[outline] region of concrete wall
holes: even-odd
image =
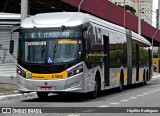
[[[10,56],[9,49],[9,43],[11,36],[10,31],[15,28],[17,28],[17,26],[0,26],[0,84],[4,83],[7,84],[7,83],[12,84],[16,84],[17,80],[16,82],[16,62],[17,62],[15,58],[11,55]],[[13,40],[14,38],[15,44],[14,55],[17,56],[17,52],[18,40],[18,33],[17,33],[13,35]]]

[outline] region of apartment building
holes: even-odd
[[[156,21],[156,28],[160,29],[160,15],[159,16]],[[158,9],[156,10],[159,10],[158,14],[159,13],[160,14],[160,0],[158,0]],[[159,49],[159,51],[160,51],[160,50]]]
[[[108,0],[117,5],[125,6],[124,5],[124,0]],[[125,5],[128,5],[133,7],[134,5],[134,0],[125,0]]]
[[[141,15],[141,19],[142,19],[151,25],[152,25],[152,12],[153,14],[152,10],[152,6],[153,0],[140,0],[141,1],[140,6],[141,4],[141,9],[140,7],[141,11],[140,9]],[[136,2],[134,2],[136,11],[136,15],[138,15],[139,9],[138,11],[139,0],[133,0]]]
[[[117,5],[119,5],[123,6],[124,5],[124,1],[125,1],[125,5],[128,5],[133,7],[136,11],[136,15],[138,16],[138,13],[141,12],[141,19],[142,19],[151,25],[152,25],[152,6],[153,0],[108,0]],[[139,1],[140,3],[140,5],[141,7],[139,11],[139,7],[137,6],[139,6]]]

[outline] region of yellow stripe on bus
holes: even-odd
[[[143,77],[143,71],[140,71],[139,74],[139,78],[142,79]]]
[[[32,73],[28,71],[26,73],[26,77],[27,79],[38,80],[53,80],[66,79],[68,76],[68,72],[66,71],[64,71],[60,73],[50,74],[42,74]]]
[[[116,75],[116,83],[119,83],[120,81],[120,72],[117,72]],[[124,72],[124,81],[127,81],[127,72]]]

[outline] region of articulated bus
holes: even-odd
[[[89,14],[77,12],[61,12],[59,13],[47,13],[39,14],[27,18],[21,22],[20,28],[13,30],[11,34],[14,32],[19,32],[17,63],[17,69],[18,91],[21,93],[37,92],[37,96],[40,98],[47,98],[49,93],[73,92],[74,93],[88,93],[92,98],[96,98],[100,91],[117,87],[122,92],[123,87],[129,85],[138,83],[142,83],[144,84],[151,79],[151,57],[150,42],[143,37],[130,30],[124,28],[101,19],[96,17]],[[14,41],[11,37],[10,44],[10,52],[13,56],[14,48]]]

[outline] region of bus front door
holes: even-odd
[[[110,81],[109,72],[109,37],[104,35],[103,37],[104,47],[103,45],[104,49],[104,75],[105,85],[108,86],[110,85]]]

